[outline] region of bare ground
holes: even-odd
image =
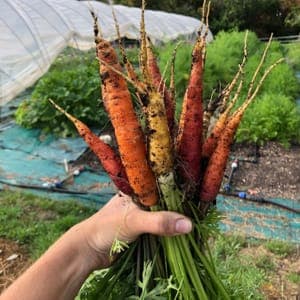
[[[270,142],[260,148],[253,145],[234,145],[232,149],[232,158],[228,163],[226,174],[229,176],[231,167],[233,160],[238,158],[238,168],[234,174],[232,184],[236,188],[242,190],[249,190],[253,193],[257,193],[267,198],[278,198],[291,199],[300,201],[300,145],[293,145],[288,149],[274,142]]]
[[[31,263],[31,261],[25,247],[20,246],[18,243],[4,239],[0,239],[0,292],[6,288],[10,284],[27,268],[28,268]]]

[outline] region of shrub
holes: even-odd
[[[207,54],[204,81],[205,87],[204,98],[209,100],[212,90],[216,90],[217,94],[229,82],[231,81],[237,71],[239,63],[241,62],[243,55],[245,32],[226,32],[222,31],[216,36],[214,41],[207,46]],[[261,44],[255,34],[249,31],[247,44],[248,50],[248,57],[253,57],[259,46]],[[255,59],[257,63],[260,56],[260,52]]]
[[[288,147],[291,141],[300,141],[300,114],[294,101],[293,101],[288,97],[281,94],[266,93],[261,97],[259,98],[250,106],[243,119],[236,136],[238,142],[248,141],[260,144],[270,140],[275,140]]]
[[[299,141],[300,137],[299,112],[293,99],[296,98],[299,92],[299,84],[291,66],[285,62],[277,66],[269,75],[265,81],[254,103],[249,108],[247,112],[237,135],[238,142],[249,141],[261,144],[269,140],[276,140],[287,146],[292,141]],[[213,89],[217,95],[221,89],[234,77],[243,54],[245,32],[220,32],[215,38],[213,42],[207,45],[207,54],[204,78],[204,99],[210,99]],[[190,55],[191,49],[191,45],[183,44],[178,51],[176,59],[176,79],[177,111],[181,109],[182,100],[186,87],[189,76],[191,59]],[[247,90],[253,74],[260,60],[265,44],[259,40],[254,33],[249,32],[248,39],[248,57],[245,69],[244,88],[241,93],[240,97],[240,101],[244,101],[247,94]],[[277,42],[272,42],[268,55],[261,71],[258,76],[258,80],[266,68],[283,56],[285,51],[283,46]],[[160,59],[161,67],[166,65],[171,56],[174,45],[167,44],[160,52]]]
[[[69,54],[59,57],[52,66],[48,73],[39,80],[30,98],[24,101],[19,107],[16,113],[16,122],[21,125],[28,128],[39,128],[48,133],[52,133],[59,136],[74,136],[76,131],[72,123],[67,120],[65,116],[52,107],[48,100],[50,98],[73,115],[91,127],[101,127],[106,125],[108,121],[106,114],[99,100],[100,94],[98,68],[98,62],[88,53],[74,56]]]
[[[286,52],[287,60],[287,61],[294,69],[299,70],[300,70],[300,58],[299,60],[300,54],[300,49],[299,42],[297,42],[290,44],[286,44],[284,47]]]

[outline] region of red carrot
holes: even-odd
[[[176,150],[176,156],[180,159],[179,166],[179,172],[185,181],[191,181],[195,184],[199,182],[200,176],[200,166],[202,143],[202,100],[203,78],[203,40],[199,38],[197,41],[193,50],[192,59],[192,65],[190,79],[184,98],[178,133],[175,146]]]
[[[50,99],[49,100],[54,106],[56,108],[63,113],[64,113],[69,120],[72,121],[81,137],[83,138],[90,148],[96,155],[100,161],[104,169],[109,175],[112,180],[118,189],[125,193],[125,194],[132,195],[133,192],[129,184],[125,170],[120,158],[110,146],[105,143],[86,126],[85,124],[68,113]]]

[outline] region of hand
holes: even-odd
[[[128,196],[118,192],[107,204],[91,217],[83,222],[73,227],[71,231],[79,237],[80,236],[85,242],[86,249],[83,247],[84,243],[79,243],[83,251],[89,252],[88,258],[90,258],[93,268],[106,267],[112,262],[109,254],[113,243],[115,239],[128,243],[132,242],[140,235],[144,233],[149,233],[164,236],[171,236],[190,232],[192,228],[192,224],[189,219],[177,213],[168,211],[152,212],[143,210],[133,203],[132,199]]]
[[[65,300],[74,299],[84,281],[93,270],[109,266],[111,262],[109,253],[115,239],[128,243],[134,241],[140,234],[149,233],[160,235],[170,236],[189,232],[192,228],[191,221],[178,213],[165,211],[155,212],[145,211],[135,205],[130,197],[120,193],[114,197],[102,208],[95,214],[86,220],[74,226],[69,230],[48,249],[42,256],[0,296],[1,300],[27,299],[33,300],[37,300],[41,299],[45,300],[60,299]]]

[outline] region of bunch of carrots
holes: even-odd
[[[194,220],[194,228],[191,234],[169,238],[146,236],[127,250],[120,259],[119,269],[115,266],[107,273],[99,284],[96,299],[111,299],[111,292],[116,281],[130,271],[123,266],[129,259],[138,258],[134,265],[137,281],[145,280],[146,269],[151,280],[147,280],[147,290],[155,287],[155,278],[159,278],[172,281],[171,288],[165,289],[160,299],[226,299],[230,298],[215,270],[203,228],[203,221],[210,213],[210,209],[218,194],[234,137],[246,109],[253,101],[266,77],[281,60],[274,62],[264,73],[259,74],[272,39],[267,44],[258,66],[248,87],[248,94],[242,105],[236,108],[243,84],[244,65],[247,59],[247,33],[245,37],[243,56],[242,60],[233,79],[219,95],[205,106],[203,99],[203,77],[206,53],[206,38],[208,31],[209,4],[204,3],[202,10],[202,23],[192,53],[192,61],[189,82],[184,96],[182,110],[178,124],[175,117],[174,63],[176,51],[172,57],[170,86],[168,87],[159,69],[152,45],[145,32],[144,12],[145,4],[143,0],[142,9],[140,39],[140,70],[139,75],[127,58],[125,50],[120,41],[119,45],[123,61],[121,65],[115,50],[110,43],[101,37],[96,16],[93,12],[96,49],[96,53],[99,64],[103,102],[112,124],[118,146],[117,150],[106,144],[83,123],[66,112],[51,100],[52,104],[66,115],[74,124],[85,141],[98,157],[103,167],[119,190],[129,195],[146,210],[172,210],[189,215]],[[146,125],[142,127],[128,88],[128,83],[134,86],[136,95],[142,110]],[[136,295],[145,294],[145,289],[137,288]],[[117,32],[121,41],[116,18],[113,11]]]

